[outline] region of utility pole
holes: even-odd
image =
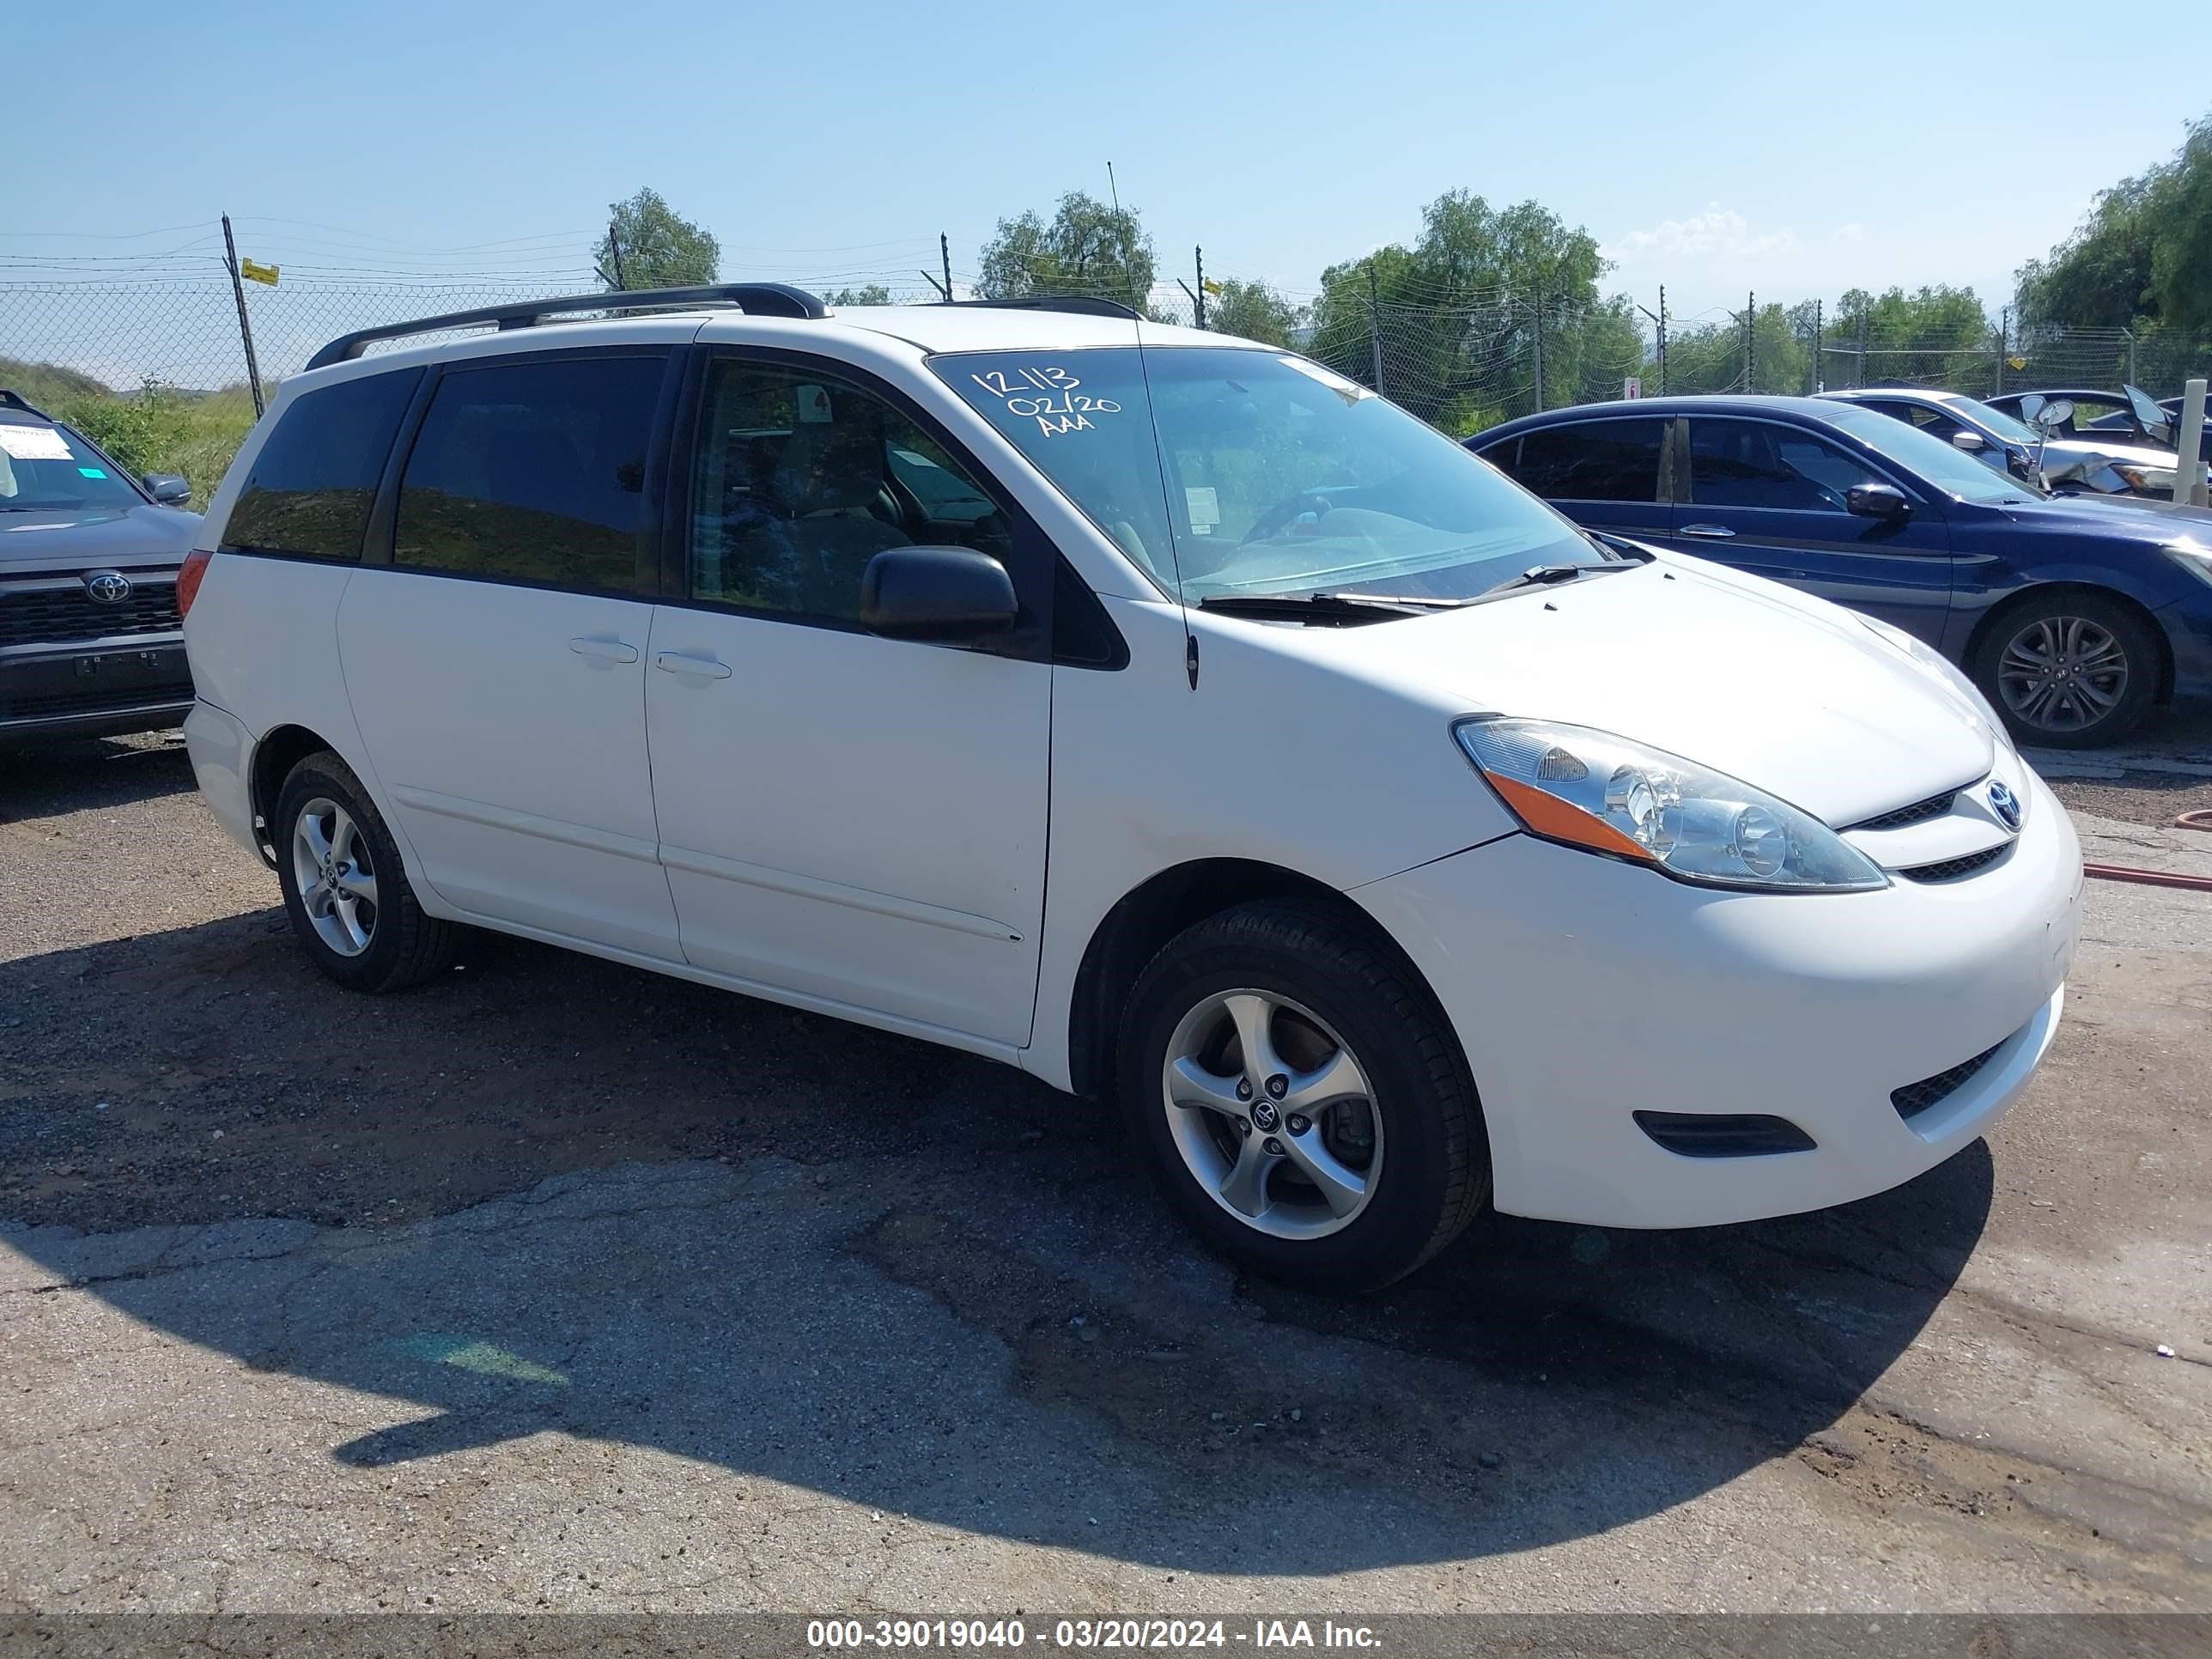
[[[2137,379],[2136,338],[2131,330],[2124,328],[2122,331],[2126,343],[2128,364],[2128,384],[2136,384]]]
[[[1196,326],[1202,331],[1207,327],[1206,307],[1206,291],[1203,270],[1202,246],[1194,246],[1194,272],[1197,284],[1194,300],[1195,309]]]
[[[1382,356],[1380,337],[1379,292],[1376,274],[1371,257],[1367,263],[1368,284],[1370,289],[1370,347],[1374,389],[1379,396],[1383,394],[1382,368]]]
[[[240,266],[228,213],[222,216],[227,252],[227,262],[234,292],[251,393],[258,420],[265,413],[262,387],[247,309],[243,293]]]
[[[1543,310],[1540,289],[1534,297],[1533,364],[1535,408],[1540,413],[1546,407],[1543,360]]]
[[[1659,395],[1665,396],[1667,389],[1667,326],[1665,290],[1662,283],[1659,289],[1659,309],[1656,313],[1648,308],[1638,306],[1638,311],[1655,323]]]
[[[1811,384],[1813,392],[1816,394],[1824,390],[1822,337],[1823,334],[1823,301],[1816,297],[1814,325],[1814,345]]]
[[[952,299],[952,288],[949,247],[949,236],[944,233],[940,233],[940,250],[943,274],[942,294],[943,302],[949,305]]]
[[[1755,294],[1748,293],[1745,316],[1744,355],[1745,372],[1745,390],[1747,394],[1755,391]]]

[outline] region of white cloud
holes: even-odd
[[[1687,258],[1723,257],[1732,258],[1759,258],[1794,253],[1801,245],[1795,232],[1788,228],[1754,234],[1741,214],[1713,202],[1701,213],[1683,219],[1668,219],[1649,229],[1632,230],[1601,248],[1602,256],[1621,262],[1648,254]]]
[[[1863,240],[1864,232],[1863,225],[1857,222],[1850,222],[1839,227],[1831,234],[1829,240],[1850,243],[1857,243]]]

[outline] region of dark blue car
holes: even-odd
[[[1833,401],[1777,397],[1691,396],[1570,407],[1513,421],[1470,438],[1467,446],[1585,526],[1716,561],[1811,592],[1906,629],[1964,667],[2022,742],[2083,748],[2118,741],[2137,726],[2154,703],[2212,692],[2212,512],[2135,498],[2053,498],[1933,436],[1873,410]]]

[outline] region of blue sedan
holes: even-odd
[[[2133,498],[2060,499],[1999,473],[1943,441],[1870,410],[1834,401],[1781,397],[1693,396],[1576,406],[1515,420],[1467,440],[1468,447],[1586,527],[1717,561],[1811,592],[1904,629],[1963,666],[2021,741],[2071,748],[2118,742],[2173,696],[2212,694],[2212,512]]]

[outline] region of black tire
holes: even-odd
[[[1474,1085],[1442,1012],[1408,965],[1357,915],[1322,902],[1284,899],[1243,904],[1197,923],[1164,946],[1139,976],[1124,1012],[1117,1074],[1121,1103],[1132,1134],[1146,1151],[1170,1202],[1212,1249],[1250,1271],[1303,1288],[1343,1293],[1376,1290],[1410,1273],[1454,1239],[1476,1216],[1490,1190],[1487,1141]],[[1184,1016],[1211,997],[1243,988],[1275,994],[1300,1004],[1339,1034],[1367,1076],[1384,1153],[1371,1197],[1340,1231],[1305,1240],[1275,1237],[1230,1212],[1191,1170],[1170,1129],[1163,1079],[1170,1046]]]
[[[2085,750],[2120,742],[2136,730],[2149,714],[2162,665],[2153,626],[2128,603],[2090,590],[2064,589],[2048,594],[2035,593],[1998,615],[1977,647],[1969,672],[2021,744]],[[2036,720],[2036,705],[2022,713],[2025,687],[2017,678],[2008,680],[2003,668],[2008,647],[2047,626],[2061,629],[2075,621],[2102,632],[2124,658],[2125,678],[2112,707],[2094,720],[2077,723],[2063,719],[2067,705],[2056,702],[2059,720]]]
[[[455,924],[425,914],[413,893],[397,845],[374,801],[355,775],[335,753],[322,750],[303,758],[292,768],[280,789],[270,826],[285,907],[295,933],[316,965],[328,976],[349,990],[374,994],[401,990],[444,973],[452,963],[462,930]],[[334,802],[349,815],[368,848],[378,893],[368,945],[356,955],[343,955],[320,937],[302,898],[292,851],[298,821],[305,809],[319,799]]]

